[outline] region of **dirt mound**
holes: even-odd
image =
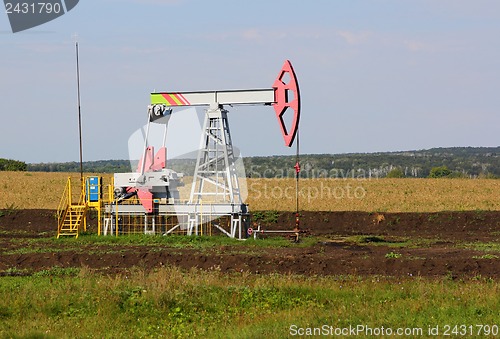
[[[257,247],[223,246],[201,250],[189,248],[175,248],[156,244],[119,246],[101,243],[82,245],[77,248],[67,242],[45,242],[36,244],[32,239],[54,237],[56,233],[55,211],[49,210],[25,210],[7,211],[0,212],[0,274],[26,274],[53,267],[88,267],[104,273],[112,274],[125,271],[133,267],[140,267],[147,270],[168,265],[174,265],[187,269],[194,267],[225,272],[282,273],[313,275],[378,275],[404,277],[425,276],[473,277],[478,276],[500,278],[500,263],[497,245],[500,240],[500,211],[421,213],[310,212],[301,213],[301,227],[317,238],[310,246],[292,244],[288,247]],[[276,213],[268,218],[263,217],[258,223],[265,229],[292,229],[295,224],[295,214],[288,213]]]
[[[451,239],[463,241],[489,240],[494,241],[500,237],[500,211],[477,211],[455,212],[450,211],[430,213],[380,213],[352,212],[300,212],[300,227],[313,235],[381,235]],[[280,213],[276,223],[262,222],[266,227],[280,229],[293,228],[295,224],[295,213]]]
[[[19,236],[19,234],[26,236],[52,236],[57,234],[57,226],[56,211],[52,210],[39,210],[35,209],[33,210],[0,210],[0,236],[5,237]]]

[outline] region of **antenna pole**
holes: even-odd
[[[80,176],[82,191],[83,189],[84,180],[83,175],[83,166],[82,143],[82,129],[81,114],[80,91],[80,82],[79,59],[79,54],[78,41],[75,41],[76,53],[76,62],[77,84],[77,94],[78,112],[79,134],[79,144],[80,166]]]

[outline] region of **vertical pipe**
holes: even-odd
[[[72,198],[71,181],[71,177],[69,177],[68,180],[67,184],[68,186],[68,204],[71,205],[72,205]]]
[[[296,144],[296,212],[298,215],[299,211],[299,175],[300,171],[299,156],[299,132],[297,129],[296,139],[297,137]]]
[[[148,142],[150,123],[150,119],[148,114],[148,121],[146,130],[146,134],[144,142],[144,148],[142,160],[141,169],[141,177],[144,175],[145,171],[146,156],[147,154]]]
[[[163,142],[162,146],[165,147],[166,147],[167,135],[167,124],[165,124],[164,132],[163,141]]]
[[[296,137],[296,163],[295,167],[296,171],[296,204],[295,225],[295,229],[296,241],[300,240],[299,239],[300,224],[299,203],[299,186],[300,168],[299,157],[300,153],[299,144],[299,131],[297,128]]]

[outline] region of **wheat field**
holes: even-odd
[[[483,179],[341,179],[301,179],[299,183],[299,206],[300,210],[319,211],[356,211],[379,212],[430,212],[450,210],[500,210],[500,180]],[[73,182],[78,185],[80,178],[78,173],[12,172],[0,172],[0,209],[8,208],[31,209],[56,209],[68,178],[71,177]],[[246,201],[250,206],[250,210],[269,210],[292,211],[296,208],[296,179],[252,179],[241,180],[241,187],[249,192]],[[104,182],[109,182],[110,174],[104,174]],[[189,182],[183,190],[189,190]]]
[[[304,179],[299,182],[299,206],[301,210],[318,211],[352,211],[383,212],[432,212],[450,210],[500,210],[500,180],[444,179],[328,179]],[[291,210],[295,209],[296,193],[294,179],[249,179],[248,184],[249,197],[247,201],[251,209],[258,210],[262,209]]]

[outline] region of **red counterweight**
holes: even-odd
[[[290,61],[286,60],[278,76],[273,85],[275,92],[275,99],[276,103],[273,104],[286,146],[291,147],[294,141],[298,128],[300,116],[300,95],[299,88],[296,76]],[[287,128],[283,117],[288,109],[293,110],[294,117],[293,115],[292,125]]]

